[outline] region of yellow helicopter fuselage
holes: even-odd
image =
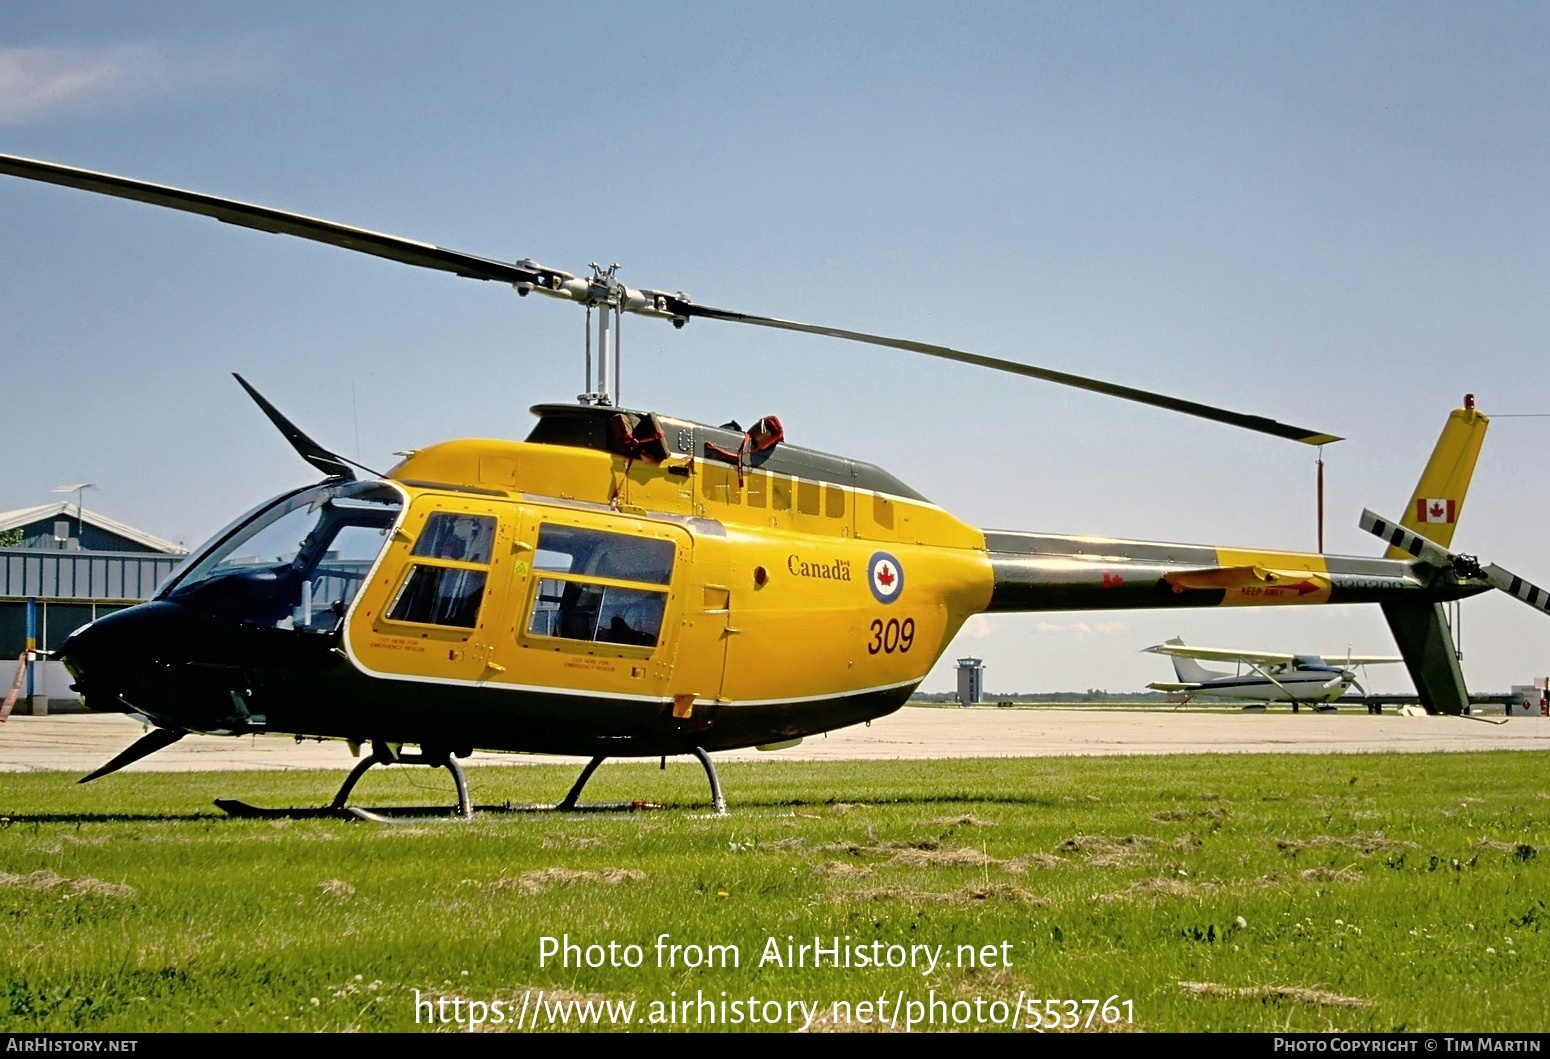
[[[502,712],[500,694],[593,702],[593,712],[634,714],[644,726],[699,733],[712,745],[714,730],[754,732],[745,738],[771,743],[888,713],[924,678],[968,617],[987,608],[994,576],[981,532],[920,498],[704,458],[704,448],[655,463],[580,445],[462,439],[411,453],[386,479],[405,498],[401,518],[345,621],[342,648],[352,663],[370,676],[487,690],[489,710]],[[417,584],[442,584],[461,576],[480,580],[477,616],[449,625],[433,606],[404,605]],[[476,527],[491,546],[448,558],[423,541],[457,519]],[[829,459],[862,481],[886,475],[867,465]],[[669,437],[697,430],[694,424],[665,421]],[[583,539],[587,547],[552,544]]]

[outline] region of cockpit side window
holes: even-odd
[[[675,552],[674,544],[667,540],[550,524],[541,527],[533,565],[539,575],[527,627],[528,635],[655,648],[659,640]]]
[[[357,482],[322,486],[292,494],[259,511],[199,554],[196,560],[161,591],[164,597],[186,604],[212,616],[249,625],[319,633],[334,632],[384,547],[403,507],[398,492],[377,483]]]
[[[486,584],[497,520],[491,516],[437,512],[430,515],[410,554],[416,558],[386,616],[391,621],[472,629],[477,626],[479,608]]]

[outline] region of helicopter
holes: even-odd
[[[1371,603],[1381,604],[1429,711],[1460,713],[1467,698],[1441,605],[1495,587],[1478,563],[1429,544],[1382,559],[979,529],[957,518],[880,466],[787,443],[779,419],[715,426],[614,405],[608,371],[618,378],[618,324],[626,313],[673,323],[713,320],[870,343],[1092,391],[1316,446],[1340,439],[1330,434],[1153,392],[923,342],[716,308],[674,291],[627,288],[610,265],[579,276],[525,259],[510,263],[217,196],[2,154],[0,173],[206,216],[572,302],[598,314],[596,362],[587,343],[587,389],[575,403],[539,404],[526,440],[461,439],[418,448],[380,474],[318,444],[239,375],[237,380],[304,460],[325,477],[257,505],[195,550],[150,600],[76,629],[57,651],[89,709],[130,713],[152,726],[146,735],[81,781],[103,777],[190,734],[275,733],[345,741],[360,758],[325,811],[381,819],[347,803],[356,782],[376,764],[444,766],[456,782],[458,819],[474,815],[460,760],[476,750],[588,756],[589,762],[556,809],[575,810],[588,780],[606,758],[693,755],[706,771],[715,812],[727,811],[712,751],[789,746],[806,737],[885,716],[904,704],[971,615],[988,612]],[[242,802],[221,800],[228,813],[263,812]]]

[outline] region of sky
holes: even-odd
[[[1356,527],[1363,506],[1398,517],[1447,414],[1470,392],[1493,421],[1453,546],[1550,585],[1546,337],[1550,306],[1550,8],[1534,3],[592,3],[94,3],[11,0],[0,15],[0,150],[272,206],[504,260],[528,258],[575,273],[616,261],[630,286],[680,290],[709,305],[915,339],[1127,384],[1328,431],[1326,550],[1374,556],[1382,547]],[[56,486],[91,481],[86,507],[192,547],[262,499],[314,478],[230,378],[238,370],[321,443],[380,469],[399,451],[454,437],[525,437],[532,407],[581,392],[584,317],[578,308],[447,275],[115,199],[0,176],[0,354],[8,412],[0,510],[52,502]],[[791,442],[878,463],[970,524],[994,528],[1300,550],[1316,548],[1315,449],[1105,397],[885,349],[697,319],[684,329],[633,317],[623,324],[622,403],[713,423],[778,415]],[[1172,669],[1142,648],[1166,640],[1303,653],[1389,653],[1394,644],[1375,607],[1052,614],[972,618],[923,687],[949,691],[956,657],[983,658],[987,691],[1140,690]],[[1473,691],[1501,691],[1550,672],[1550,623],[1495,592],[1461,605],[1464,670]],[[1401,665],[1369,672],[1374,691],[1410,691]]]

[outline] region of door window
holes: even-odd
[[[390,621],[474,629],[486,583],[496,524],[495,517],[438,512],[430,515],[410,555],[417,558],[387,614]]]
[[[529,635],[636,646],[655,647],[659,641],[675,551],[672,541],[553,524],[541,526],[534,560],[537,588],[527,628]]]

